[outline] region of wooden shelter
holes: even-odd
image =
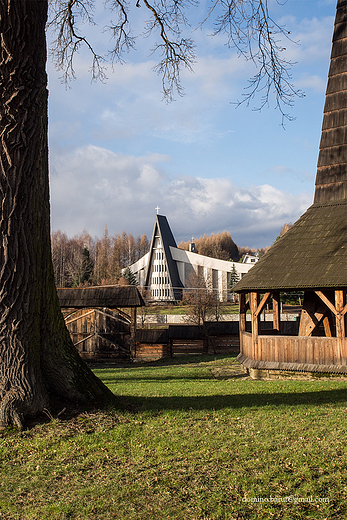
[[[68,309],[64,316],[66,324],[73,342],[82,358],[89,360],[105,360],[110,358],[124,361],[130,359],[136,331],[136,308],[145,304],[136,286],[102,286],[100,287],[74,288],[61,288],[57,289],[58,296],[62,309]],[[124,311],[130,309],[130,314]]]
[[[247,369],[282,370],[317,372],[347,373],[346,302],[347,276],[347,0],[338,0],[337,5],[329,74],[317,171],[314,203],[286,234],[273,245],[267,253],[233,289],[240,294],[240,352],[238,359]],[[280,321],[280,292],[304,291],[304,302],[297,336],[284,336]],[[272,298],[273,326],[271,330],[261,330],[260,314]],[[246,312],[249,308],[251,315],[251,332],[246,330]]]

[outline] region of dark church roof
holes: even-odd
[[[93,308],[97,307],[116,308],[127,308],[145,306],[143,299],[136,286],[97,286],[99,287],[75,288],[58,288],[57,290],[60,306],[64,308]]]
[[[319,157],[318,161],[314,204],[306,212],[282,238],[275,243],[261,260],[235,285],[234,290],[238,292],[299,289],[320,288],[347,288],[347,0],[338,0],[327,90]]]
[[[147,265],[146,281],[145,285],[149,286],[150,267],[152,264],[152,259],[154,251],[155,236],[160,237],[166,260],[168,269],[168,275],[170,278],[171,284],[173,288],[175,299],[181,299],[180,288],[184,288],[179,276],[177,265],[173,259],[171,254],[170,247],[178,248],[176,242],[166,217],[161,215],[156,215],[152,237],[149,252],[149,257]]]

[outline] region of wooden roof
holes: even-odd
[[[335,21],[330,65],[325,104],[316,180],[316,185],[314,202],[319,203],[347,199],[347,170],[346,166],[347,150],[347,0],[338,0]]]
[[[314,203],[284,236],[274,244],[266,254],[236,285],[234,290],[238,292],[277,290],[301,290],[313,288],[347,288],[347,0],[338,0],[337,5],[329,74],[317,171]]]
[[[243,292],[266,290],[301,290],[313,288],[342,288],[347,287],[347,201],[312,205],[287,233],[276,242],[270,249],[235,286],[234,291]]]
[[[144,301],[136,286],[128,285],[130,286],[104,286],[81,288],[58,288],[57,291],[60,304],[62,308],[93,308],[97,307],[118,308],[127,308],[144,306]]]

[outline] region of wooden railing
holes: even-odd
[[[347,338],[325,337],[284,336],[262,335],[257,336],[257,341],[253,342],[251,333],[242,331],[240,334],[240,349],[241,353],[251,360],[260,361],[290,363],[324,365],[347,365]]]

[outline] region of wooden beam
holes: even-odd
[[[328,337],[333,337],[332,331],[333,329],[331,319],[331,314],[329,313],[330,315],[325,316],[323,319],[323,324],[325,332],[325,336]]]
[[[271,294],[270,292],[266,292],[257,308],[256,312],[256,316],[259,316],[268,300]]]
[[[259,316],[256,314],[258,306],[258,293],[252,291],[249,295],[250,306],[251,310],[252,330],[252,347],[254,359],[258,359],[258,348],[259,322]]]
[[[345,321],[343,312],[344,310],[344,291],[342,290],[336,290],[335,293],[335,304],[337,313],[336,318],[336,336],[339,338],[345,338]]]
[[[318,303],[314,291],[305,291],[304,302],[300,320],[299,331],[299,336],[311,336],[322,320],[326,314],[326,305],[322,303],[318,307]]]
[[[66,325],[67,325],[73,322],[81,319],[85,317],[94,312],[94,309],[92,309],[92,310],[82,315],[77,316],[79,317],[74,317],[74,318],[68,321],[65,321]]]
[[[239,296],[239,328],[240,332],[242,332],[246,331],[246,296],[243,292]]]
[[[315,293],[321,300],[333,313],[333,314],[337,315],[338,312],[333,304],[322,291],[315,291]]]
[[[79,341],[75,343],[74,344],[75,347],[81,343],[82,343],[95,336],[97,334],[94,332],[90,334],[86,337]]]
[[[273,329],[279,332],[280,334],[280,292],[276,290],[273,294]]]

